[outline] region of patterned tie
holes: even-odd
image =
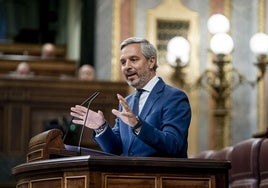
[[[144,90],[142,89],[138,89],[135,95],[133,107],[133,113],[138,116],[139,112],[139,99]]]

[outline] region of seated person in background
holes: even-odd
[[[22,77],[27,77],[32,76],[34,75],[32,71],[31,73],[31,70],[30,65],[26,62],[22,62],[18,64],[15,71],[11,72],[10,76],[11,74],[11,76]]]
[[[56,57],[56,48],[54,44],[50,43],[46,43],[42,46],[41,53],[41,59],[55,59]]]
[[[27,62],[22,62],[18,64],[16,69],[16,73],[19,75],[27,75],[31,73],[30,66]]]
[[[85,64],[81,66],[78,71],[78,79],[81,80],[86,80],[91,81],[95,79],[95,71],[94,67],[88,64]]]

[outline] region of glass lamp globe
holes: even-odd
[[[257,33],[253,35],[250,40],[250,48],[253,53],[257,56],[263,55],[267,55],[268,53],[268,35],[264,33]]]
[[[180,66],[184,66],[188,63],[190,54],[190,46],[189,42],[185,38],[180,36],[176,36],[169,41],[167,47],[167,60],[173,67],[176,63],[178,59],[180,62]]]
[[[230,23],[229,21],[224,15],[220,14],[215,14],[211,16],[208,20],[207,25],[208,29],[211,34],[221,33],[225,33],[229,31],[230,27]]]
[[[217,55],[221,54],[226,55],[230,54],[233,51],[234,45],[232,38],[227,34],[225,33],[216,33],[211,39],[210,44],[210,48],[213,53]]]

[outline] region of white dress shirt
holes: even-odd
[[[140,113],[141,112],[148,97],[150,93],[156,84],[159,80],[158,76],[153,77],[142,89],[145,91],[141,94],[139,101],[139,115]]]

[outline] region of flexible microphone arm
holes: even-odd
[[[91,95],[89,100],[88,101],[86,116],[84,122],[83,127],[82,125],[82,129],[80,133],[79,141],[78,146],[78,154],[81,155],[81,143],[85,127],[86,122],[87,120],[89,108],[93,100],[98,96],[100,92],[95,92],[95,93]]]
[[[90,101],[91,104],[92,100],[94,100],[99,93],[100,92],[95,92],[91,95],[85,100],[80,104],[82,106],[86,104],[86,103]],[[70,127],[71,124],[74,118],[75,117],[72,117],[66,132],[63,138],[63,142],[65,143],[65,140],[68,134]]]

